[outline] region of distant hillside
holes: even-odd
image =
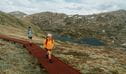
[[[119,11],[115,11],[103,13],[90,15],[67,15],[62,13],[58,13],[46,12],[38,13],[31,15],[27,15],[26,17],[22,17],[27,14],[25,14],[21,12],[12,12],[8,14],[3,12],[0,12],[0,23],[1,25],[12,26],[18,28],[23,28],[26,30],[29,25],[31,25],[33,28],[36,34],[36,35],[40,35],[36,33],[41,33],[41,31],[48,32],[50,32],[54,34],[57,39],[64,40],[72,41],[75,40],[74,42],[84,43],[86,43],[82,41],[89,41],[91,44],[93,39],[94,43],[97,39],[100,40],[101,40],[107,44],[113,45],[117,46],[117,45],[126,47],[126,12],[125,10],[117,10]],[[21,17],[19,19],[16,14],[21,15],[23,16]],[[79,41],[76,40],[77,38]]]
[[[7,13],[3,12],[0,11],[0,33],[4,33],[4,35],[6,31],[7,34],[15,34],[19,35],[17,34],[21,35],[18,33],[22,33],[27,34],[26,32],[28,27],[31,26],[32,26],[33,30],[36,36],[38,34],[36,33],[41,33],[40,28],[39,27],[34,25],[28,21],[27,21],[17,18],[14,16]]]
[[[22,18],[26,16],[27,14],[19,11],[16,11],[8,13],[18,18]]]
[[[61,27],[61,26],[65,24],[64,22],[63,24],[64,19],[63,21],[64,17],[68,16],[64,14],[55,13],[47,12],[43,12],[41,13],[34,14],[26,17],[24,18],[30,21],[34,24],[40,26],[42,30],[48,30],[46,29],[50,30],[48,29],[52,30],[50,31],[55,30],[53,28],[57,29]]]
[[[42,12],[42,13],[35,14],[25,17],[25,21],[26,20],[32,21],[30,22],[32,23],[39,26],[41,29],[42,30],[46,32],[51,32],[56,33],[62,35],[68,35],[79,38],[79,37],[84,36],[88,36],[93,33],[94,33],[93,31],[86,29],[85,29],[81,27],[80,28],[80,23],[82,22],[78,22],[79,18],[78,20],[75,18],[73,17],[77,15],[71,16],[69,16],[65,14],[57,13],[46,12]],[[75,24],[75,22],[77,23],[79,24]],[[88,33],[86,32],[90,32],[90,34]],[[84,32],[83,34],[81,33]]]
[[[12,15],[6,14],[8,13],[0,12],[0,25],[4,25],[8,26],[9,25],[17,27],[27,27],[25,26],[29,23],[26,23],[21,20],[17,18]]]
[[[32,23],[39,26],[41,29],[42,30],[46,32],[51,32],[62,35],[68,35],[77,38],[91,37],[101,39],[107,41],[108,41],[108,43],[122,44],[124,45],[126,40],[125,35],[126,37],[126,11],[124,10],[118,10],[120,11],[116,11],[104,13],[91,15],[85,15],[87,16],[81,15],[69,15],[57,13],[45,12],[34,14],[26,17],[24,18],[28,20]]]

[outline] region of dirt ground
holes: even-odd
[[[45,70],[40,68],[41,67],[37,64],[37,60],[33,57],[31,55],[30,56],[28,52],[25,48],[21,47],[23,46],[19,44],[15,44],[8,42],[4,41],[0,39],[0,44],[1,42],[0,47],[0,74],[47,74]]]

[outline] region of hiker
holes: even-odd
[[[32,41],[32,28],[30,27],[28,27],[28,39],[30,40],[30,44]]]
[[[51,59],[52,50],[54,47],[54,40],[52,36],[52,34],[48,34],[45,40],[44,41],[44,47],[46,51],[47,51],[46,56],[49,60],[50,63],[52,63],[52,57]]]

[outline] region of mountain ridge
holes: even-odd
[[[28,16],[23,19],[25,19],[31,21],[31,23],[32,23],[39,26],[41,29],[42,30],[46,32],[51,32],[55,34],[64,35],[66,35],[77,38],[78,39],[86,37],[91,37],[100,39],[105,41],[109,43],[113,43],[121,45],[118,42],[124,43],[126,39],[119,36],[120,34],[121,36],[124,35],[125,37],[125,29],[126,23],[125,25],[126,19],[126,11],[124,10],[117,10],[119,11],[115,11],[102,13],[90,15],[70,15],[62,14],[47,12],[43,12],[31,15]]]
[[[19,11],[14,11],[12,12],[7,13],[11,15],[12,15],[18,18],[22,18],[26,16],[27,16],[27,14],[23,12]]]

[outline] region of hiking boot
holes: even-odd
[[[32,46],[32,43],[30,43],[30,46]]]
[[[46,53],[46,58],[48,58],[48,55]]]
[[[53,63],[52,59],[49,59],[49,63]]]

